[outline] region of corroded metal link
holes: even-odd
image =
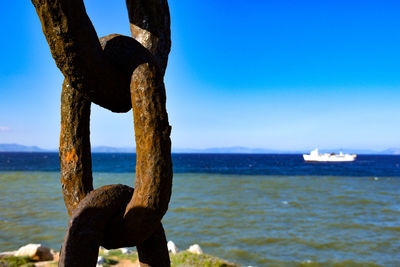
[[[154,222],[160,222],[167,209],[171,194],[172,180],[171,146],[169,137],[171,128],[168,123],[168,117],[165,108],[165,91],[161,73],[158,67],[145,63],[136,68],[132,76],[132,97],[135,125],[136,151],[137,155],[135,189],[133,196],[126,208],[123,218],[113,221],[107,229],[107,234],[104,241],[115,246],[126,244],[140,244],[146,240],[156,230],[157,226]]]
[[[133,197],[127,207],[125,214],[126,221],[125,226],[125,231],[130,232],[141,229],[143,233],[152,232],[154,228],[152,222],[156,221],[160,221],[167,210],[171,194],[172,182],[172,174],[171,147],[170,134],[171,128],[168,122],[168,116],[165,107],[166,98],[164,85],[160,71],[157,67],[149,64],[142,64],[133,72],[131,86],[132,103],[135,123],[136,155],[137,154],[135,189]],[[146,207],[146,209],[136,209],[141,207]],[[129,227],[134,223],[135,227]]]
[[[161,223],[155,223],[155,229],[149,238],[139,244],[134,243],[135,236],[130,236],[121,229],[117,232],[114,227],[119,225],[123,219],[124,212],[127,204],[131,198],[133,193],[133,188],[123,185],[108,185],[92,191],[81,201],[74,211],[69,222],[67,232],[65,236],[60,258],[59,266],[69,266],[80,267],[95,266],[98,253],[98,247],[101,245],[108,249],[137,245],[141,266],[169,266],[170,264],[165,233]]]
[[[59,266],[70,266],[77,267],[96,266],[99,247],[103,242],[105,230],[111,220],[114,218],[122,217],[127,203],[131,198],[133,193],[133,189],[127,186],[121,185],[109,185],[97,189],[90,192],[79,204],[74,211],[69,221],[68,228],[61,251],[60,256]]]
[[[59,151],[61,167],[61,176],[62,190],[67,211],[71,215],[72,212],[82,199],[93,189],[90,138],[90,112],[91,102],[84,98],[80,92],[76,90],[69,84],[67,80],[64,80],[61,98],[61,123],[60,144]]]
[[[69,83],[67,79],[64,79],[61,101],[61,123],[60,146],[61,178],[64,199],[69,215],[72,211],[88,192],[93,191],[92,178],[90,137],[90,107],[91,103],[79,91],[74,89]],[[100,42],[106,56],[121,72],[132,73],[138,65],[144,62],[154,62],[152,55],[138,42],[130,37],[114,34],[100,38]]]
[[[131,217],[129,210],[136,206],[145,206],[155,210],[158,216],[163,216],[168,207],[172,184],[172,170],[170,134],[171,128],[168,122],[168,115],[166,111],[166,97],[163,79],[171,46],[170,17],[169,9],[167,0],[126,0],[132,36],[153,54],[157,64],[141,64],[133,73],[131,79],[131,93],[134,118],[137,159],[135,188],[137,189],[131,201],[128,205],[125,217]],[[163,188],[160,194],[153,192],[157,188]],[[152,184],[159,185],[152,188]]]
[[[144,242],[143,238],[155,230],[154,221],[160,221],[167,209],[170,198],[172,185],[172,170],[170,134],[171,128],[168,122],[168,115],[165,108],[166,97],[163,79],[171,46],[170,19],[169,9],[167,0],[126,0],[132,36],[153,54],[157,65],[144,63],[133,72],[131,80],[131,93],[135,124],[136,151],[137,155],[135,190],[133,197],[127,206],[122,226],[125,233],[130,237],[135,236],[139,243]],[[143,265],[146,260],[141,258],[140,255],[150,255],[146,250],[147,246],[138,246],[139,259]],[[121,229],[119,226],[109,228],[110,230]]]
[[[172,169],[170,151],[170,128],[165,107],[165,91],[159,67],[145,63],[136,68],[132,76],[132,88],[136,88],[132,93],[132,102],[134,103],[135,133],[137,145],[137,165],[135,185],[136,189],[132,197],[132,192],[128,195],[121,195],[118,190],[114,193],[116,187],[110,186],[94,190],[87,195],[73,212],[61,254],[60,264],[66,264],[66,262],[75,262],[73,266],[87,266],[87,262],[78,265],[80,255],[77,250],[91,258],[98,257],[93,247],[101,245],[109,249],[136,245],[139,253],[139,260],[143,266],[169,266],[169,257],[166,245],[165,232],[160,230],[160,222],[167,209],[171,193],[172,181]],[[84,239],[90,240],[90,245],[81,241]]]
[[[62,168],[63,192],[67,208],[71,218],[61,253],[59,266],[94,266],[99,244],[110,248],[137,245],[141,265],[154,266],[169,266],[169,256],[167,250],[165,234],[160,221],[168,208],[172,184],[172,172],[170,130],[166,108],[166,98],[163,80],[171,44],[170,37],[170,20],[167,0],[126,0],[133,38],[117,35],[110,35],[99,39],[87,14],[82,0],[32,0],[41,21],[43,30],[57,65],[65,76],[62,97],[62,129],[60,139],[60,157]],[[93,190],[92,182],[89,133],[90,109],[90,101],[115,112],[125,112],[133,107],[137,153],[135,189],[120,185],[108,186]]]

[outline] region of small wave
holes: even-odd
[[[214,242],[203,242],[199,245],[206,247],[220,247],[221,245],[221,244]]]
[[[283,244],[288,244],[289,242],[289,240],[284,238],[264,237],[257,237],[253,238],[239,238],[238,240],[243,243],[250,246],[262,246],[270,244],[279,243]]]
[[[175,207],[177,208],[170,209],[170,211],[182,213],[182,212],[199,213],[208,213],[221,211],[219,209],[215,209],[207,207],[200,208],[190,207]]]
[[[380,212],[390,214],[395,214],[400,215],[400,210],[396,210],[385,208],[383,209],[381,209]]]
[[[395,226],[397,227],[386,227],[382,228],[385,230],[394,231],[400,232],[400,226]]]
[[[300,203],[297,201],[282,201],[280,202],[284,205],[290,205],[292,207],[298,208],[300,209],[305,207],[305,204],[304,203]]]
[[[381,192],[376,192],[381,195],[393,196],[397,196],[397,194],[395,193],[383,191],[379,191]]]
[[[195,200],[195,198],[186,196],[182,196],[184,197],[179,197],[179,201],[190,201]]]
[[[226,205],[226,202],[218,201],[207,201],[203,203],[207,205],[212,205],[221,206]]]
[[[245,212],[248,214],[266,214],[266,211],[258,210],[249,210]]]
[[[381,205],[383,206],[387,204],[385,202],[368,199],[360,199],[354,200],[346,199],[346,198],[342,196],[338,196],[333,198],[340,199],[332,203],[334,205],[350,206],[363,205]]]
[[[326,226],[334,228],[351,229],[357,229],[370,230],[376,227],[376,226],[369,224],[361,224],[353,223],[355,224],[337,223],[330,223],[326,224]]]
[[[350,260],[332,261],[321,262],[308,259],[296,261],[285,261],[274,259],[264,259],[256,261],[264,266],[287,266],[310,267],[350,267],[382,267],[384,266],[371,262],[366,262]]]

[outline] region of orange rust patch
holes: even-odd
[[[69,164],[73,162],[76,162],[78,159],[78,157],[74,148],[70,149],[72,150],[66,152],[64,159],[67,164]]]

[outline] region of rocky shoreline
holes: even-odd
[[[12,267],[16,266],[29,267],[54,267],[58,265],[59,253],[51,249],[40,244],[28,244],[14,251],[0,252],[0,267]],[[202,266],[217,267],[238,267],[238,265],[210,255],[204,254],[201,248],[198,244],[191,245],[187,250],[180,251],[178,247],[170,240],[168,243],[168,249],[170,253],[171,266],[189,266],[198,267]],[[139,267],[138,256],[135,250],[128,248],[122,248],[114,250],[107,250],[100,247],[97,267]]]

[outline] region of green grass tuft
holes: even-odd
[[[213,256],[204,254],[200,255],[195,254],[188,252],[184,251],[174,255],[170,253],[171,266],[174,267],[236,267],[240,266],[228,262]],[[111,267],[117,264],[119,260],[126,259],[132,262],[136,261],[138,257],[137,253],[135,252],[131,254],[122,254],[120,250],[110,250],[107,255],[101,251],[100,255],[104,257],[105,261],[104,267]]]
[[[6,257],[0,258],[0,267],[16,267],[20,266],[27,267],[33,267],[35,266],[33,262],[35,262],[28,257],[20,257],[12,256],[8,256]]]
[[[170,254],[171,262],[171,266],[174,267],[184,267],[189,266],[198,267],[202,266],[207,267],[237,267],[238,265],[233,264],[213,256],[205,254],[199,255],[184,251],[174,255]]]
[[[193,254],[189,252],[184,251],[174,255],[170,253],[171,265],[173,267],[238,267],[238,265],[233,264],[213,256],[204,254],[200,255]],[[104,252],[100,251],[99,255],[103,256],[105,260],[104,267],[112,267],[118,264],[120,260],[128,260],[133,263],[139,258],[136,252],[129,254],[124,254],[119,250],[110,250],[107,255]],[[0,258],[0,267],[34,267],[34,261],[27,257],[20,257],[10,256],[6,257]],[[45,266],[57,266],[57,263],[53,262]]]

